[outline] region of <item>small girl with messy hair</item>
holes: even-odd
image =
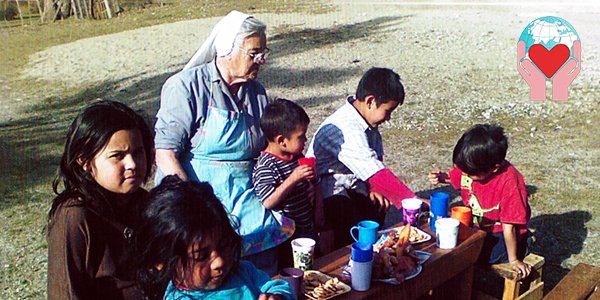
[[[282,280],[271,280],[268,275],[249,262],[241,260],[241,238],[236,232],[221,203],[214,194],[210,184],[181,180],[175,174],[164,178],[160,185],[150,191],[150,199],[144,208],[135,242],[139,260],[137,278],[150,298],[181,299],[294,299],[294,295],[289,284]]]

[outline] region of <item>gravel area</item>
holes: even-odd
[[[415,190],[426,196],[433,188],[426,182],[426,172],[432,167],[450,168],[452,147],[465,129],[479,122],[498,122],[504,126],[511,140],[509,159],[523,172],[530,189],[537,243],[534,249],[546,256],[548,266],[547,285],[551,287],[572,267],[582,261],[600,266],[600,224],[597,216],[600,211],[600,120],[598,116],[600,93],[600,30],[600,6],[589,1],[572,4],[535,6],[533,2],[521,1],[517,4],[501,5],[495,2],[483,2],[478,5],[451,5],[447,2],[435,2],[429,5],[388,1],[336,1],[332,12],[320,15],[280,14],[257,14],[268,26],[269,46],[273,53],[259,78],[271,95],[292,99],[303,105],[312,117],[311,132],[328,115],[341,105],[345,96],[352,94],[362,73],[372,66],[388,66],[401,74],[407,90],[406,102],[382,129],[386,145],[386,162]],[[59,81],[66,86],[112,82],[115,98],[155,114],[160,86],[166,77],[182,68],[218,19],[210,18],[155,26],[63,44],[35,54],[21,75],[27,79]],[[557,15],[571,22],[582,39],[583,58],[582,71],[570,87],[569,102],[529,102],[529,88],[516,69],[516,43],[521,32],[531,20],[544,15]],[[397,221],[398,213],[393,211],[387,223]]]

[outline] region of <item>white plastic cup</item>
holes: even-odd
[[[314,249],[316,244],[315,240],[308,238],[296,238],[291,243],[293,254],[294,268],[300,269],[304,271],[308,270],[312,268]]]
[[[436,233],[436,240],[437,246],[441,249],[452,249],[457,246],[458,232],[460,222],[453,218],[442,218],[435,221]]]
[[[366,262],[360,262],[352,261],[352,266],[351,275],[352,273],[351,282],[351,286],[353,290],[360,291],[367,291],[370,287],[372,271],[373,260]]]
[[[351,251],[351,283],[352,289],[359,291],[365,291],[369,289],[371,280],[373,260],[373,250],[372,244],[368,244],[357,242],[352,244]]]

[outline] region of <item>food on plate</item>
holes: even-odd
[[[377,252],[374,253],[373,262],[373,271],[372,275],[373,279],[380,279],[395,278],[399,282],[403,282],[405,277],[406,276],[414,272],[417,268],[419,259],[410,243],[411,226],[408,223],[400,232],[397,236],[397,238],[388,239],[378,246]]]
[[[332,296],[349,290],[345,284],[339,281],[339,279],[335,277],[332,278],[326,275],[315,272],[305,272],[304,276],[305,290],[305,294],[311,298],[316,299],[326,299]]]
[[[390,247],[398,243],[399,238],[400,234],[397,230],[393,230],[388,233],[387,238],[381,243],[374,246],[374,251],[378,251],[382,248],[386,247]],[[409,227],[409,234],[408,241],[411,243],[416,243],[428,238],[425,234],[421,231],[408,224],[401,229],[403,230]]]

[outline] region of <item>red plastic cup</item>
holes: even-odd
[[[298,159],[298,164],[301,165],[307,165],[313,168],[313,171],[316,172],[316,159],[313,157],[303,157]]]

